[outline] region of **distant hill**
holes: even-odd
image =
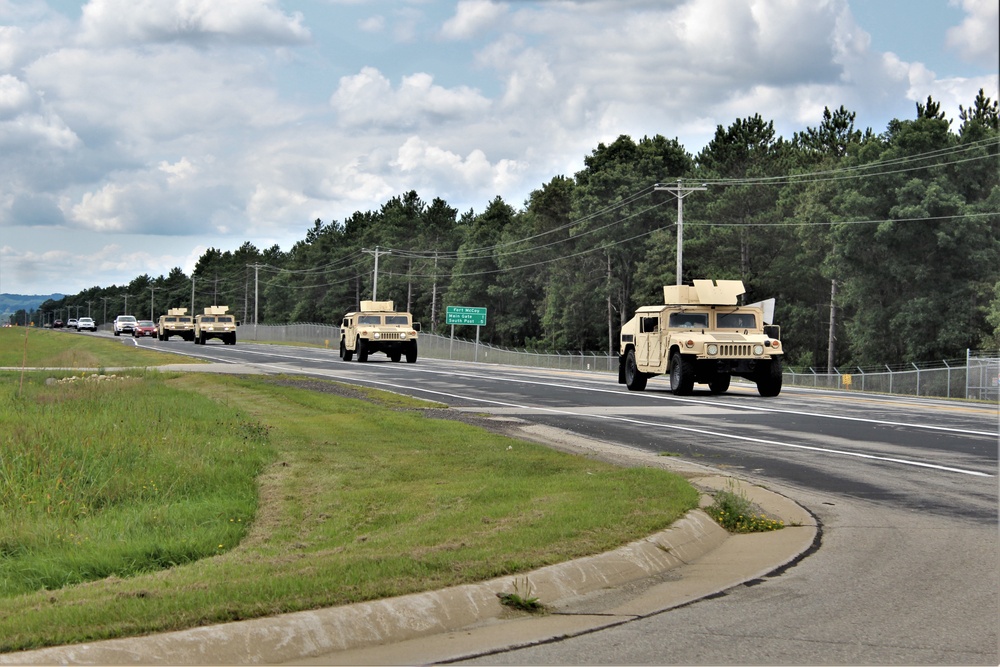
[[[31,310],[36,309],[44,302],[51,299],[56,300],[64,298],[64,294],[36,295],[25,295],[4,293],[0,293],[0,317],[4,318],[9,315],[15,313],[20,310]]]

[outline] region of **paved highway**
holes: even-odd
[[[818,548],[795,566],[756,585],[737,587],[718,597],[593,634],[478,658],[468,664],[999,664],[1000,595],[998,517],[998,405],[786,388],[778,398],[760,399],[754,387],[736,385],[725,395],[672,396],[665,378],[652,379],[646,392],[629,392],[610,375],[505,367],[424,359],[415,364],[392,363],[379,354],[364,364],[341,361],[334,350],[252,344],[199,346],[176,341],[141,340],[135,344],[225,363],[250,364],[268,372],[301,374],[387,389],[445,403],[455,409],[494,414],[574,431],[586,436],[681,458],[735,474],[788,495],[812,511],[824,527]]]

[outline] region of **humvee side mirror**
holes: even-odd
[[[421,326],[419,322],[416,322],[412,323],[413,330],[417,332],[420,332],[421,328]]]

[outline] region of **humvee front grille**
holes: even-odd
[[[384,332],[379,335],[380,340],[402,340],[403,337],[401,333],[397,332]]]
[[[754,356],[752,350],[754,345],[750,344],[719,344],[719,356],[724,357],[749,357]]]

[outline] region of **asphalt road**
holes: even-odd
[[[552,426],[718,468],[786,494],[810,510],[822,524],[822,542],[813,553],[779,575],[679,609],[581,637],[478,658],[472,664],[1000,664],[1000,534],[998,530],[998,449],[1000,417],[997,405],[786,388],[778,398],[762,399],[752,386],[736,385],[722,397],[700,392],[684,399],[670,395],[666,379],[651,379],[647,392],[629,392],[610,375],[517,368],[421,359],[416,364],[392,363],[381,354],[364,363],[340,361],[335,350],[249,344],[195,346],[177,339],[167,342],[144,339],[136,344],[226,363],[250,364],[264,371],[295,373],[387,389],[445,403],[455,409],[496,414]]]

